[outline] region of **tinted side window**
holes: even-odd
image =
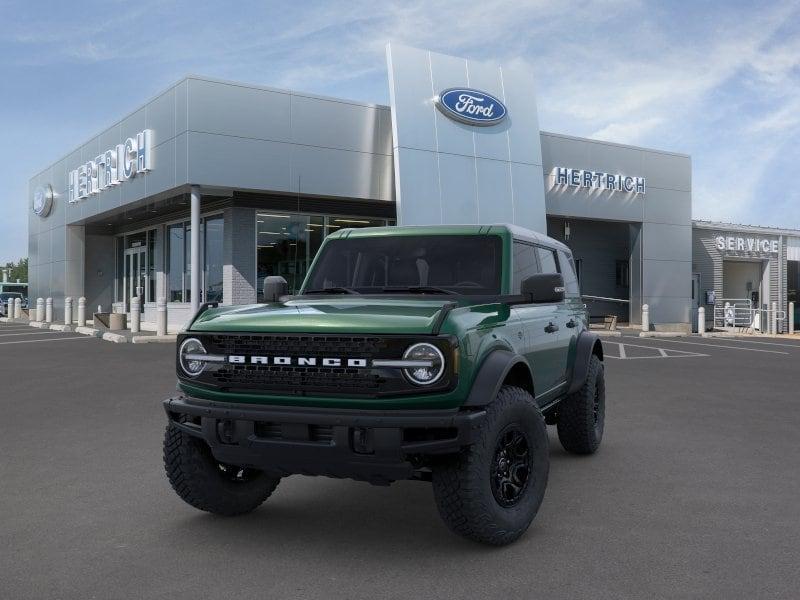
[[[579,297],[580,295],[579,283],[572,258],[562,251],[559,251],[558,255],[562,273],[564,278],[565,290],[565,297]]]
[[[536,255],[536,248],[531,245],[519,242],[514,242],[513,247],[513,269],[512,294],[519,294],[521,290],[521,282],[526,278],[540,272]]]
[[[535,247],[538,253],[539,261],[542,273],[559,273],[555,252],[553,250],[541,247]]]

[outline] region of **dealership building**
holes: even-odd
[[[798,260],[795,239],[787,231],[736,231],[719,224],[692,222],[691,161],[688,155],[539,131],[534,77],[527,69],[505,67],[394,45],[387,47],[390,106],[376,105],[196,76],[186,77],[32,177],[29,192],[29,296],[53,298],[56,317],[63,316],[64,297],[86,297],[88,306],[128,313],[134,295],[144,300],[144,322],[154,322],[156,298],[167,298],[171,325],[183,324],[201,302],[258,303],[264,277],[281,274],[295,291],[326,234],[341,228],[413,224],[512,223],[551,235],[572,247],[584,294],[593,314],[617,314],[621,321],[640,324],[642,305],[648,304],[651,324],[665,329],[687,327],[699,302],[743,293],[732,281],[759,287],[760,299],[778,299],[784,306],[798,275],[787,267],[787,260]]]

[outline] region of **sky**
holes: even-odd
[[[529,66],[536,76],[540,125],[543,130],[689,154],[693,158],[693,217],[738,223],[800,228],[800,186],[791,184],[800,167],[800,2],[655,2],[628,0],[568,0],[433,2],[427,0],[320,2],[296,1],[178,2],[141,0],[82,2],[0,1],[0,182],[0,207],[0,263],[27,255],[28,179],[188,73],[384,104],[389,104],[384,48],[389,41],[474,59]]]

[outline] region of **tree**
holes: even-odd
[[[18,280],[21,282],[28,282],[28,257],[19,259],[16,263],[10,262],[6,263],[4,267],[5,269],[9,269],[9,273],[8,277],[10,282],[14,282]]]

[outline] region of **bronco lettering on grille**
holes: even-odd
[[[313,357],[262,356],[228,355],[226,362],[233,364],[254,364],[284,366],[306,366],[339,367],[364,368],[368,367],[368,360],[361,358],[351,358],[347,359],[328,357],[323,358]]]

